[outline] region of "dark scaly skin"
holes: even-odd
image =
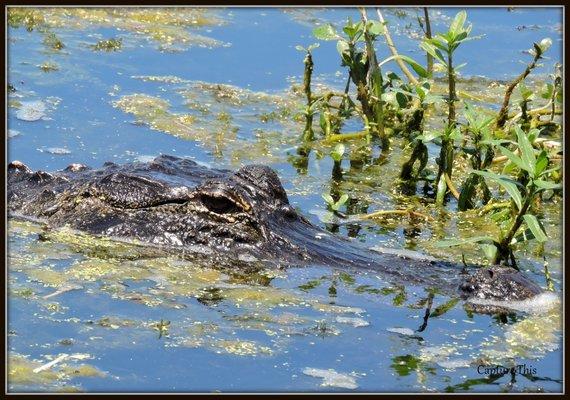
[[[215,258],[235,261],[253,259],[269,262],[279,266],[316,264],[327,265],[337,268],[365,268],[382,274],[389,282],[429,286],[466,298],[506,301],[528,299],[542,292],[541,288],[520,272],[508,268],[494,267],[476,270],[470,274],[461,272],[458,266],[426,258],[370,251],[353,242],[333,235],[313,225],[292,207],[276,173],[268,166],[250,165],[236,171],[208,169],[186,159],[163,155],[150,162],[119,165],[107,162],[101,169],[93,170],[81,164],[72,164],[64,170],[52,174],[41,171],[33,171],[19,161],[8,165],[8,208],[10,215],[32,217],[52,227],[66,226],[93,234],[140,241],[172,251],[187,253],[211,253]]]

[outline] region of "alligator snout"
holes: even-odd
[[[504,301],[523,300],[531,298],[543,292],[542,288],[535,283],[523,273],[512,268],[507,267],[491,266],[493,267],[481,268],[472,274],[466,277],[459,287],[460,294],[465,299],[476,299],[500,301]]]

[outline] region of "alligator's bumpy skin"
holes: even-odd
[[[52,173],[33,171],[21,162],[14,161],[8,165],[8,210],[11,215],[30,217],[41,220],[53,227],[67,226],[94,234],[135,240],[182,252],[209,252],[226,258],[267,260],[280,265],[322,264],[345,268],[352,267],[372,269],[383,275],[388,281],[409,284],[431,286],[461,294],[465,298],[493,299],[506,301],[525,299],[540,293],[541,289],[518,271],[497,267],[482,269],[471,274],[461,275],[458,268],[431,260],[412,259],[392,254],[381,254],[367,250],[350,241],[334,236],[310,223],[290,205],[285,191],[275,171],[264,165],[249,165],[236,171],[209,169],[187,159],[162,155],[150,162],[119,165],[110,162],[96,170],[80,164],[72,164],[62,171]]]
[[[464,280],[460,287],[465,297],[474,297],[483,300],[518,301],[527,299],[541,293],[542,289],[536,284],[528,279],[522,274],[514,269],[509,267],[497,267],[493,268],[481,268]]]

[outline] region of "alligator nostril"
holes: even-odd
[[[297,219],[298,216],[294,208],[289,205],[286,205],[281,208],[281,210],[285,218],[288,220],[292,221]]]
[[[460,285],[460,289],[463,291],[471,291],[473,289],[473,285],[472,285],[468,283],[464,283]]]

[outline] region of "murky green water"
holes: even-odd
[[[279,271],[262,269],[256,274],[233,273],[171,256],[157,258],[140,248],[67,232],[51,232],[47,241],[37,240],[43,228],[13,220],[9,227],[9,337],[8,381],[10,391],[392,391],[562,391],[562,367],[560,302],[561,282],[561,198],[544,204],[544,222],[550,239],[544,247],[558,295],[542,296],[506,318],[469,314],[457,300],[436,294],[427,326],[422,328],[428,296],[427,288],[394,286],[372,272],[343,272],[320,266]],[[54,9],[15,15],[8,33],[8,81],[16,91],[9,92],[8,159],[23,161],[33,169],[58,170],[75,161],[98,167],[104,162],[146,161],[161,153],[188,157],[210,166],[235,168],[253,162],[269,164],[277,170],[293,204],[317,225],[373,246],[412,249],[453,261],[485,262],[478,249],[466,246],[443,250],[434,246],[435,240],[493,232],[493,221],[474,212],[459,213],[453,200],[440,210],[423,197],[421,188],[407,197],[395,183],[408,152],[397,138],[388,154],[357,140],[347,142],[340,180],[334,177],[330,152],[336,143],[316,142],[307,156],[298,155],[303,122],[297,114],[304,99],[299,91],[304,57],[294,47],[315,42],[310,33],[315,23],[328,21],[339,24],[349,15],[358,17],[354,9],[211,9],[207,11],[170,9]],[[498,104],[504,91],[504,80],[520,73],[524,49],[547,35],[555,42],[543,67],[537,69],[533,83],[540,86],[561,56],[561,12],[557,9],[488,9],[467,10],[476,34],[486,34],[484,39],[467,43],[458,56],[467,62],[459,88],[480,97],[479,105]],[[315,52],[315,91],[344,87],[345,78],[332,43],[323,43]],[[420,60],[414,9],[405,13],[386,11],[399,50]],[[516,251],[522,268],[543,287],[542,260],[534,243]],[[347,224],[327,212],[322,193],[347,193],[350,199],[341,211],[354,217]],[[402,216],[361,221],[358,215],[395,208],[412,209],[428,217],[423,220]],[[445,27],[457,9],[433,10],[434,30]],[[517,370],[512,374],[484,369],[496,365]],[[346,132],[360,129],[358,121],[348,121]],[[430,165],[434,165],[436,148],[430,148]],[[442,123],[436,116],[430,122],[434,127]]]

